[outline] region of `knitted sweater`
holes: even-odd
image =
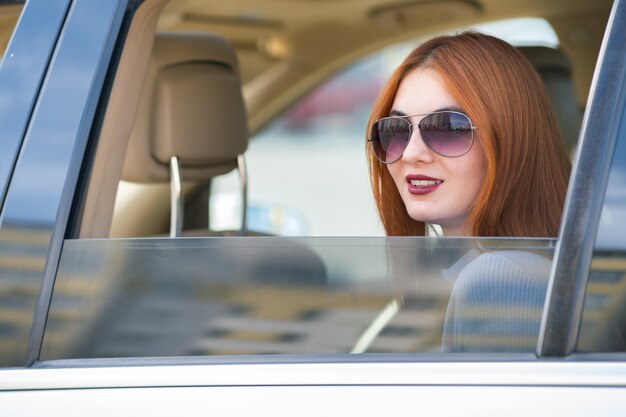
[[[445,318],[442,345],[442,352],[534,352],[537,340],[551,266],[551,260],[536,253],[521,251],[501,251],[481,253],[473,249],[451,268],[442,272],[445,277],[454,282]]]

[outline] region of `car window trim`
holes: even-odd
[[[401,353],[325,354],[292,354],[270,355],[236,355],[214,356],[181,356],[97,358],[56,359],[33,362],[32,368],[48,369],[67,368],[129,367],[148,366],[241,365],[266,364],[302,364],[379,363],[503,363],[540,362],[534,353],[501,353],[487,352],[485,353],[456,353],[452,354],[430,353]],[[574,353],[568,357],[568,362],[626,362],[626,352],[602,352],[598,353]]]
[[[586,289],[597,231],[611,164],[623,112],[614,109],[622,109],[626,100],[626,49],[626,32],[622,31],[626,24],[626,3],[621,0],[616,0],[613,5],[595,70],[586,111],[583,120],[579,143],[567,194],[564,213],[546,298],[537,347],[537,355],[541,357],[563,357],[572,354],[575,350],[581,321]]]
[[[2,207],[17,158],[42,84],[70,4],[71,0],[31,0],[24,7],[19,18],[0,65],[0,89],[2,96],[11,98],[11,105],[0,113],[0,128],[3,144],[0,154],[0,207]],[[2,5],[14,5],[24,2],[9,1],[0,3]]]
[[[550,387],[579,386],[603,388],[608,387],[626,387],[626,362],[606,362],[590,364],[582,362],[534,361],[530,363],[506,361],[498,362],[397,362],[356,362],[320,363],[255,363],[224,366],[195,364],[174,364],[170,366],[130,365],[111,367],[102,366],[35,369],[19,369],[12,372],[13,377],[5,382],[0,381],[0,390],[22,390],[124,388],[217,386],[221,387],[268,386],[484,386],[511,386]]]
[[[78,368],[142,366],[209,365],[241,365],[264,364],[305,364],[378,363],[452,363],[459,362],[486,363],[537,362],[536,356],[531,352],[509,353],[456,353],[452,354],[432,353],[369,353],[355,354],[345,353],[323,354],[286,354],[203,356],[175,356],[96,358],[54,359],[34,362],[32,368]]]

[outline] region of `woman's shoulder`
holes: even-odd
[[[451,299],[458,304],[473,308],[491,309],[493,305],[504,306],[524,306],[529,309],[535,309],[543,306],[551,269],[551,260],[534,252],[515,251],[500,251],[483,253],[463,268],[454,284],[451,295]]]
[[[442,270],[442,275],[456,286],[461,282],[476,279],[480,277],[486,278],[493,277],[499,279],[517,279],[524,278],[543,281],[548,279],[551,268],[551,258],[531,251],[517,250],[495,251],[483,252],[475,249],[468,252],[449,268]]]
[[[519,251],[497,251],[481,253],[461,269],[453,286],[445,320],[442,350],[449,351],[532,351],[538,330],[551,268],[551,260],[545,256],[529,251]]]
[[[471,262],[467,264],[459,274],[459,279],[480,276],[494,276],[500,279],[519,279],[523,278],[543,281],[548,280],[551,268],[552,260],[546,256],[531,251],[515,250],[508,250],[506,251],[495,251],[482,253]]]

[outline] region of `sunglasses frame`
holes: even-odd
[[[409,139],[406,144],[407,148],[413,135],[413,126],[417,126],[420,133],[421,140],[430,150],[443,157],[452,158],[460,157],[468,153],[471,149],[474,143],[474,132],[477,128],[468,115],[460,111],[452,110],[442,110],[428,113],[402,116],[389,116],[376,120],[372,125],[372,127],[381,121],[389,119],[406,119],[409,125]],[[451,156],[442,154],[434,149],[432,147],[423,137],[420,125],[424,118],[436,114],[440,114],[442,113],[450,113],[462,115],[466,117],[470,124],[471,136],[471,142],[467,150],[462,154]],[[391,161],[382,161],[379,157],[374,149],[374,142],[380,141],[380,139],[376,140],[371,136],[366,140],[371,144],[373,152],[377,160],[384,164],[390,164],[395,162],[402,158],[404,151],[395,159]],[[410,119],[421,116],[421,119],[416,123],[411,123]]]

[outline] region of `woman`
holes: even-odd
[[[570,167],[570,163],[548,95],[536,71],[520,52],[502,40],[475,32],[465,32],[457,35],[436,37],[418,46],[395,71],[375,102],[368,126],[368,158],[372,188],[380,216],[387,235],[425,235],[426,224],[439,224],[446,236],[486,236],[555,237],[558,232]]]

